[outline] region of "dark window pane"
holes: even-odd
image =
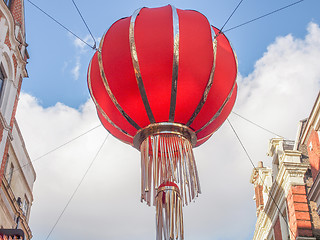
[[[4,75],[0,66],[0,97],[1,95],[4,82]]]
[[[4,0],[5,3],[9,8],[11,0]]]

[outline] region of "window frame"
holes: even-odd
[[[26,195],[25,194],[24,200],[22,206],[22,211],[24,216],[26,217],[28,216],[29,208],[29,201]]]

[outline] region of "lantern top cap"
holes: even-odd
[[[133,140],[133,144],[136,149],[140,150],[140,146],[143,141],[147,138],[152,135],[169,134],[177,135],[185,138],[190,141],[190,142],[193,147],[196,146],[197,140],[197,138],[195,132],[188,127],[184,125],[177,123],[166,122],[162,122],[160,123],[155,123],[151,124],[144,128],[139,130],[136,135],[135,135]]]

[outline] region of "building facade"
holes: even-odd
[[[15,233],[14,229],[23,231],[24,239],[32,239],[32,234],[28,224],[33,197],[32,190],[36,175],[27,151],[15,117],[21,86],[23,78],[28,77],[26,67],[28,56],[25,32],[24,13],[24,4],[23,0],[0,0],[0,167],[0,240],[4,233]],[[10,237],[9,234],[4,236]]]
[[[320,187],[319,183],[320,155],[319,128],[320,121],[320,102],[319,95],[308,119],[300,121],[295,142],[279,138],[270,139],[268,154],[272,159],[272,168],[264,167],[262,162],[253,170],[250,181],[254,185],[257,219],[253,240],[260,240],[315,240],[320,239],[320,220],[319,216],[320,210]]]
[[[308,199],[316,203],[315,205],[317,213],[320,214],[320,178],[319,174],[320,164],[320,143],[319,139],[320,129],[320,93],[319,93],[309,117],[305,123],[303,124],[300,136],[300,144],[305,147],[308,153],[311,171],[313,183],[308,194]]]

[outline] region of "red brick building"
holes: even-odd
[[[270,140],[268,154],[272,159],[272,168],[264,167],[262,161],[253,171],[250,182],[254,185],[257,211],[257,221],[253,239],[259,240],[263,239],[268,240],[313,240],[320,239],[320,220],[319,216],[320,210],[319,206],[320,202],[320,187],[319,183],[320,155],[319,129],[320,121],[320,95],[319,93],[309,118],[301,121],[298,129],[296,141],[292,141],[276,138]]]
[[[24,13],[24,4],[23,0],[0,0],[0,167],[0,239],[15,237],[2,232],[7,230],[11,233],[13,229],[23,231],[25,239],[32,239],[32,234],[28,224],[33,197],[32,190],[36,175],[24,143],[22,136],[15,118],[16,111],[23,78],[28,77],[26,67],[28,56],[25,32]]]
[[[308,194],[308,199],[315,202],[316,210],[319,215],[320,213],[320,183],[319,185],[320,179],[319,173],[320,165],[320,143],[319,139],[320,127],[320,92],[319,94],[308,119],[303,126],[303,130],[300,137],[301,141],[301,145],[305,146],[308,153],[311,170],[313,183]]]

